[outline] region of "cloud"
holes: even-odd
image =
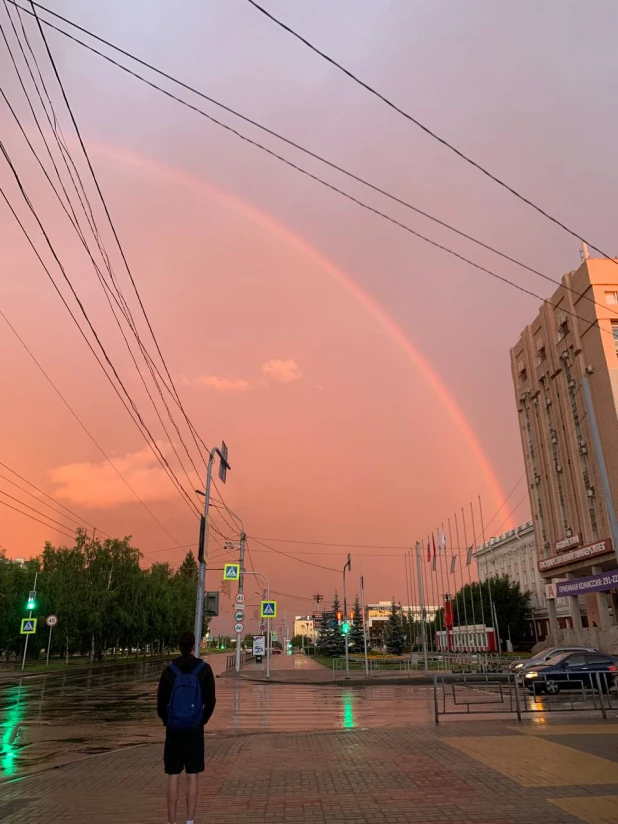
[[[297,363],[291,359],[286,360],[278,359],[273,359],[266,362],[262,365],[262,372],[267,376],[273,380],[284,383],[287,383],[302,379],[302,373]]]
[[[51,480],[56,486],[54,494],[62,499],[91,508],[99,508],[137,502],[135,497],[108,461],[74,463],[60,466],[50,470]],[[140,451],[111,458],[112,462],[143,501],[160,501],[175,498],[178,492],[148,446]],[[167,444],[158,443],[163,455],[170,448]]]
[[[251,384],[246,380],[239,378],[225,378],[214,375],[196,377],[195,379],[183,378],[180,381],[181,386],[203,387],[214,390],[218,392],[243,392],[251,389]]]

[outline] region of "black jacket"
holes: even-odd
[[[206,724],[212,715],[216,704],[215,681],[210,664],[206,663],[198,675],[200,683],[203,704],[202,725]],[[167,726],[168,709],[175,677],[168,665],[163,671],[159,681],[157,697],[157,713],[163,724]],[[183,672],[192,672],[199,662],[194,655],[183,655],[172,662]]]

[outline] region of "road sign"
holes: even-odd
[[[223,581],[238,581],[240,577],[240,564],[233,564],[227,563],[224,565],[223,576]]]
[[[244,628],[243,624],[241,623],[236,623],[234,628],[236,633],[242,633]]]
[[[226,482],[226,478],[227,470],[231,468],[227,460],[228,456],[228,449],[224,441],[222,441],[221,449],[219,453],[220,457],[219,472],[219,477],[223,484]]]
[[[272,641],[276,642],[278,639],[277,634],[273,633],[272,636]]]
[[[276,618],[277,614],[277,601],[261,601],[261,608],[260,617],[263,618],[272,619]]]
[[[55,626],[58,622],[58,620],[57,616],[53,615],[49,615],[46,619],[46,625],[51,628]]]
[[[21,625],[20,634],[24,634],[27,635],[36,633],[37,623],[38,619],[30,618],[25,618],[21,620]]]
[[[237,594],[235,599],[237,604],[244,604],[245,598],[244,594],[240,593],[238,594]]]
[[[240,622],[244,620],[244,612],[240,610],[237,610],[234,615],[235,621]]]

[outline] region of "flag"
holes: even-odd
[[[468,566],[470,565],[472,560],[473,546],[470,546],[467,551],[467,556],[466,565]]]
[[[450,573],[454,574],[456,566],[457,556],[453,555],[451,560],[451,564]]]
[[[427,561],[429,562],[431,559],[431,550],[429,540],[428,538],[427,549]]]
[[[438,553],[441,553],[442,545],[441,547],[440,534],[438,528],[436,530],[436,539]]]
[[[432,536],[433,554],[434,559],[436,556],[436,547],[435,538],[432,532]]]
[[[432,560],[432,571],[435,572],[436,570],[436,563],[437,559],[435,553]]]
[[[442,532],[441,541],[443,549],[447,550],[446,549],[447,544],[446,543],[446,537],[443,526],[442,528]]]

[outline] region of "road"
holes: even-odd
[[[162,740],[163,731],[156,716],[155,705],[156,686],[161,669],[161,663],[140,662],[109,668],[18,677],[0,682],[0,780],[17,777],[132,745]],[[210,738],[223,733],[284,732],[380,727],[395,724],[430,724],[432,719],[432,692],[430,687],[384,686],[358,687],[337,687],[330,685],[262,684],[222,677],[217,679],[217,708],[206,733]],[[307,667],[306,659],[295,657],[296,661],[281,656],[273,660],[273,668]],[[216,675],[225,670],[225,656],[212,656],[209,660]]]

